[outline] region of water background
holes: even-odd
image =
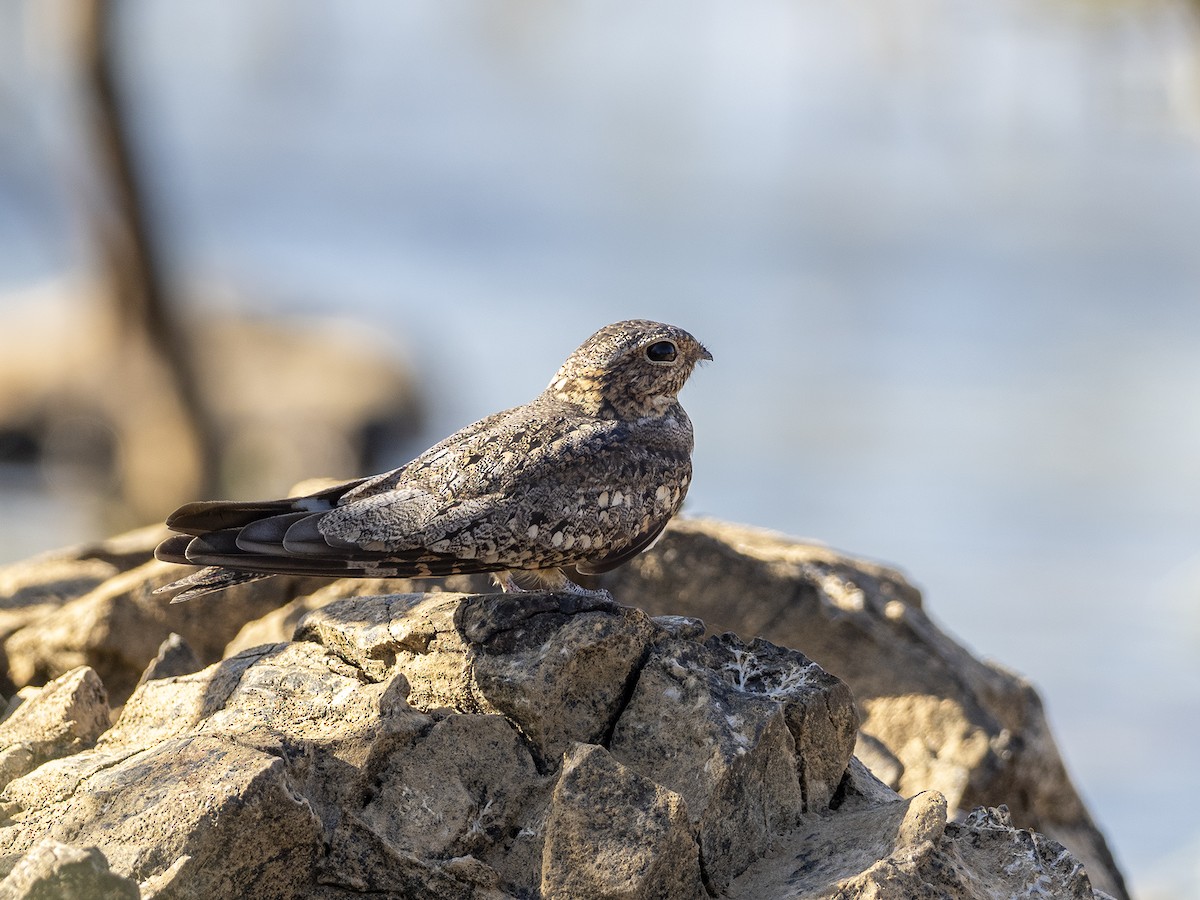
[[[692,330],[715,354],[683,394],[698,435],[689,512],[766,526],[900,565],[924,590],[933,617],[977,652],[1025,674],[1039,687],[1069,766],[1140,898],[1200,898],[1200,766],[1200,144],[1200,42],[1196,8],[1183,3],[1037,4],[1020,0],[915,0],[832,4],[811,0],[659,0],[607,3],[220,0],[184,5],[133,0],[123,5],[124,67],[172,272],[196,305],[365,319],[403,347],[425,380],[432,416],[420,445],[396,449],[398,461],[466,422],[536,395],[568,352],[600,324],[626,317],[662,318]],[[89,258],[75,216],[84,179],[60,34],[68,7],[60,0],[0,0],[0,314],[34,291],[70,285]],[[96,528],[72,498],[0,470],[0,561],[71,542]]]

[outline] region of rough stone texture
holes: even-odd
[[[1119,898],[1128,896],[1120,873],[1105,842],[1070,780],[1048,727],[1038,694],[1026,681],[999,666],[979,660],[939,629],[922,609],[920,593],[895,570],[758,529],[702,520],[675,520],[651,550],[601,580],[614,595],[649,612],[698,616],[713,630],[760,635],[776,643],[797,648],[850,686],[861,714],[863,738],[857,747],[864,760],[904,796],[932,789],[944,794],[953,810],[1006,804],[1019,827],[1036,829],[1069,847],[1085,864],[1097,886]]]
[[[343,599],[309,615],[298,631],[306,640],[259,646],[194,673],[143,680],[96,747],[44,765],[11,783],[0,798],[6,820],[0,828],[0,872],[12,867],[43,838],[100,848],[116,871],[168,897],[222,896],[237,888],[260,896],[388,890],[415,897],[568,896],[583,876],[563,859],[614,853],[635,843],[643,825],[662,839],[642,846],[643,860],[609,872],[598,896],[678,896],[674,887],[701,885],[701,852],[707,853],[710,883],[724,882],[759,857],[802,811],[799,765],[787,705],[811,701],[828,709],[838,763],[844,769],[853,740],[854,713],[845,687],[799,654],[758,643],[750,649],[729,638],[698,646],[695,622],[668,621],[663,628],[639,611],[571,594],[468,595],[444,594]],[[667,784],[658,752],[639,754],[631,735],[642,719],[665,720],[680,740],[725,728],[713,776],[686,786],[703,829],[699,840],[685,801]],[[641,686],[651,658],[686,661],[696,684],[692,725],[673,697],[660,709]],[[771,829],[758,829],[725,860],[731,829],[770,816]],[[600,745],[609,742],[627,758],[621,762]],[[590,787],[611,774],[606,794]],[[563,753],[575,762],[564,773]]]
[[[659,645],[641,671],[636,688],[612,735],[612,756],[632,768],[646,773],[684,798],[698,834],[709,883],[720,890],[781,833],[794,828],[807,800],[812,809],[825,809],[851,758],[856,721],[848,689],[799,654],[757,640],[749,646],[729,634],[702,644],[676,641]],[[814,748],[804,722],[825,719],[818,731],[827,742]],[[801,748],[817,750],[806,758],[797,755],[797,735]]]
[[[544,900],[573,900],[577,898],[641,897],[694,898],[705,896],[697,844],[692,835],[686,804],[681,796],[619,764],[603,747],[577,743],[564,759],[546,825],[541,891]]]
[[[55,596],[53,610],[105,608],[93,621],[102,636],[53,630],[44,614],[9,638],[24,658],[107,658],[116,651],[118,624],[137,648],[107,669],[132,692],[111,729],[57,745],[56,755],[13,779],[0,794],[0,874],[38,868],[48,840],[103,854],[115,874],[159,898],[226,896],[344,898],[365,893],[408,898],[665,897],[1096,897],[1083,868],[1120,879],[1035,832],[1017,829],[1004,809],[979,810],[953,825],[946,818],[979,784],[1016,786],[1009,807],[1036,810],[1069,780],[1045,756],[1027,755],[1031,771],[981,782],[980,766],[1009,764],[1001,749],[1026,748],[1041,718],[1032,712],[1003,746],[986,729],[1000,722],[991,705],[1036,699],[1015,677],[972,661],[922,617],[917,594],[890,571],[728,526],[681,523],[630,572],[611,580],[618,600],[673,614],[659,617],[578,594],[378,594],[405,582],[337,581],[309,594],[299,580],[273,579],[194,605],[192,632],[135,610],[166,602],[147,593],[167,576],[140,556],[154,542],[138,536],[102,584],[80,579],[78,596]],[[48,733],[71,735],[79,725],[62,678],[55,689],[26,690],[0,735],[38,714]],[[742,632],[775,630],[774,643],[722,634],[703,640],[704,622],[679,613],[721,613],[740,608],[757,621]],[[866,680],[857,711],[846,685],[802,653],[779,646],[785,626],[792,645],[843,654],[825,662]],[[852,756],[858,712],[875,731],[857,737],[876,774]],[[55,656],[34,646],[33,633],[58,634]],[[1101,840],[1085,814],[1074,820],[1083,839]],[[945,789],[910,790],[918,774]],[[243,628],[249,616],[266,608],[267,620]],[[912,794],[904,800],[874,774]],[[27,568],[24,584],[44,584]]]
[[[318,639],[375,678],[395,669],[407,675],[410,686],[409,702],[423,711],[444,707],[504,715],[526,736],[541,765],[554,765],[572,742],[596,742],[606,735],[656,631],[648,616],[635,609],[622,609],[574,594],[466,595],[443,593],[348,599],[331,603],[303,619],[296,637]]]
[[[961,825],[947,824],[947,800],[937,792],[923,792],[909,799],[874,806],[837,816],[809,818],[771,858],[757,862],[729,886],[728,897],[750,900],[767,897],[778,900],[862,897],[890,900],[949,897],[988,900],[999,897],[1052,897],[1058,900],[1092,900],[1097,897],[1079,861],[1057,843],[1035,832],[1014,829],[1006,812],[979,808]]]
[[[68,843],[100,846],[115,870],[141,882],[159,875],[157,887],[167,896],[204,898],[243,895],[248,890],[257,897],[294,897],[312,882],[321,839],[320,825],[308,803],[293,790],[284,760],[219,736],[189,735],[170,739],[94,773],[64,801],[26,808],[21,823],[0,830],[0,840],[6,844],[12,830],[19,829],[24,840],[34,832]],[[9,845],[20,848],[23,839]]]
[[[0,643],[6,643],[9,637],[31,623],[49,618],[68,602],[93,590],[118,573],[148,560],[155,541],[160,539],[165,530],[155,526],[84,546],[45,554],[0,568]],[[15,688],[29,683],[22,678],[10,678],[8,658],[0,651],[4,672],[0,674],[0,692],[11,694]],[[65,666],[54,674],[61,674],[73,666]]]
[[[105,690],[98,676],[89,667],[80,667],[59,677],[21,703],[0,725],[0,787],[49,760],[74,753],[91,746],[109,726],[109,711]]]
[[[140,895],[137,883],[110,871],[108,862],[96,847],[79,848],[48,839],[34,847],[0,883],[0,900],[136,900]]]
[[[299,623],[307,614],[338,600],[401,593],[487,593],[495,590],[491,577],[484,575],[461,575],[437,579],[344,579],[326,583],[310,593],[301,593],[289,602],[246,624],[225,648],[225,658],[261,644],[291,640]],[[297,486],[292,493],[311,492],[338,482],[322,483],[315,480]],[[259,589],[270,589],[269,585],[260,584]],[[214,599],[206,602],[219,602]]]

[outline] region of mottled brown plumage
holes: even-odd
[[[680,507],[691,479],[692,424],[676,398],[697,362],[713,358],[699,342],[679,327],[635,319],[602,327],[568,358],[544,392],[528,404],[491,415],[446,438],[403,467],[381,475],[340,484],[309,496],[262,502],[215,501],[186,504],[166,520],[176,534],[158,546],[158,559],[209,567],[168,587],[188,588],[172,600],[178,602],[248,580],[283,573],[331,576],[400,577],[492,572],[507,590],[529,585],[578,590],[566,577],[565,569],[589,575],[612,569],[646,549]]]

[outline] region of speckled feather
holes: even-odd
[[[389,577],[491,572],[510,590],[523,581],[551,587],[572,587],[563,570],[591,574],[613,569],[647,547],[681,506],[691,478],[692,425],[676,397],[698,361],[713,358],[690,334],[676,327],[641,319],[612,324],[595,333],[568,358],[544,392],[528,404],[491,415],[453,434],[401,468],[374,477],[347,482],[304,497],[254,503],[222,501],[187,504],[175,512],[166,523],[178,533],[159,545],[159,559],[211,567],[169,586],[188,588],[173,603],[272,573]]]

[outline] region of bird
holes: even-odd
[[[696,338],[677,326],[637,318],[603,326],[571,353],[542,393],[529,403],[492,414],[441,440],[407,464],[383,474],[342,482],[306,495],[266,501],[200,501],[182,505],[165,520],[173,534],[155,548],[159,561],[206,567],[159,589],[181,591],[170,602],[182,602],[246,582],[281,574],[345,577],[428,577],[489,572],[503,591],[549,590],[594,595],[571,578],[611,571],[648,548],[680,509],[692,478],[693,427],[677,396],[698,363],[714,358]]]

